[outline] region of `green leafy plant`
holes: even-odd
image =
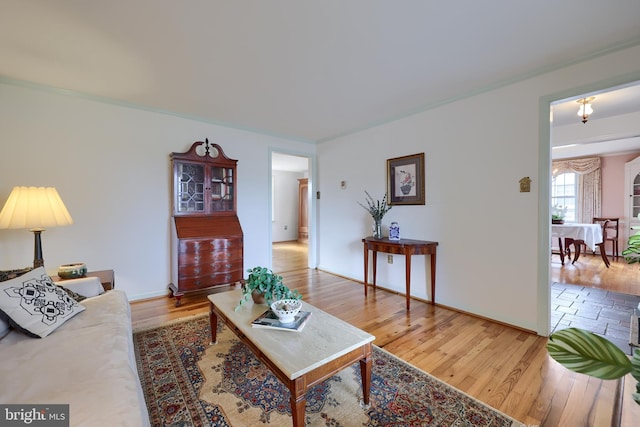
[[[628,242],[627,248],[622,253],[622,254],[628,264],[640,263],[640,231],[639,231],[629,237]],[[637,218],[640,220],[640,213]],[[631,229],[638,229],[635,226]]]
[[[235,308],[236,312],[244,303],[248,301],[254,291],[263,295],[268,306],[274,301],[285,299],[301,299],[302,295],[297,291],[290,290],[282,281],[282,276],[276,274],[267,268],[258,266],[247,270],[249,274],[247,279],[242,286],[242,297]]]
[[[640,262],[640,234],[636,234],[629,237],[627,249],[621,252],[627,263],[631,264]]]
[[[606,339],[593,333],[577,328],[568,328],[556,332],[551,335],[547,344],[547,351],[552,358],[570,370],[597,378],[607,380],[620,378],[629,373],[637,380],[636,391],[632,396],[635,402],[640,405],[640,349],[636,349],[631,359],[619,348],[614,344]]]
[[[366,200],[368,207],[359,202],[358,204],[368,211],[375,221],[381,221],[384,216],[392,207],[388,205],[387,200],[387,194],[384,195],[382,201],[379,200],[375,201],[374,200],[369,193],[365,189]]]

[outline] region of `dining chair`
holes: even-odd
[[[619,256],[618,244],[619,226],[619,218],[615,218],[593,217],[593,223],[601,224],[603,233],[603,247],[606,247],[606,243],[609,241],[612,242],[612,256],[617,259]]]

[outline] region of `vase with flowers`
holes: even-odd
[[[387,197],[385,193],[382,200],[374,200],[369,193],[365,190],[367,206],[363,205],[362,203],[358,202],[365,210],[367,210],[372,217],[374,221],[373,228],[373,237],[377,239],[382,239],[382,219],[387,212],[392,208],[387,202]]]
[[[564,219],[567,211],[567,207],[562,205],[554,204],[552,207],[552,213],[551,217],[552,221],[552,224],[562,224],[564,223]]]

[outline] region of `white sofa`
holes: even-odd
[[[112,290],[79,302],[85,309],[67,320],[44,338],[34,338],[12,328],[0,341],[0,404],[69,404],[70,426],[149,426],[149,420],[146,405],[137,372],[133,344],[130,307],[125,293],[119,290]],[[75,292],[82,293],[81,287]]]

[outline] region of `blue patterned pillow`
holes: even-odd
[[[4,317],[15,328],[33,337],[45,337],[73,316],[85,310],[83,306],[79,304],[62,289],[54,284],[43,267],[39,267],[21,276],[0,283],[0,316]]]

